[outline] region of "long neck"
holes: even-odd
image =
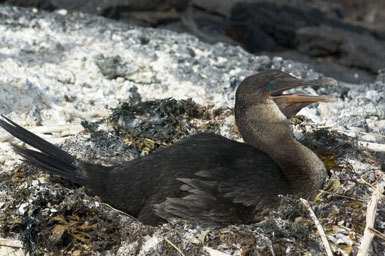
[[[291,134],[286,117],[280,111],[273,101],[269,100],[264,104],[254,105],[247,108],[240,106],[236,107],[235,112],[237,126],[245,142],[254,146],[263,151],[275,161],[281,169],[285,178],[288,182],[292,193],[302,197],[309,198],[315,195],[321,187],[326,174],[326,170],[321,160],[309,149],[294,139]]]

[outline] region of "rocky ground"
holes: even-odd
[[[208,43],[223,42],[239,46],[256,55],[279,56],[306,63],[318,72],[335,77],[342,81],[352,83],[373,82],[379,69],[384,68],[385,58],[385,30],[383,24],[385,20],[385,3],[380,0],[359,1],[339,0],[338,1],[320,0],[212,0],[208,1],[196,0],[167,0],[163,1],[143,0],[123,0],[103,1],[93,0],[85,1],[63,0],[3,0],[8,3],[53,11],[63,9],[71,11],[80,11],[98,15],[132,24],[148,27],[169,29],[175,31],[189,33]]]
[[[235,89],[243,78],[253,73],[270,68],[280,69],[302,78],[314,78],[322,76],[307,65],[280,57],[257,56],[225,43],[207,44],[189,35],[160,29],[144,28],[81,13],[51,12],[0,5],[0,113],[25,126],[36,126],[34,131],[79,157],[108,164],[134,158],[170,144],[181,138],[200,131],[212,131],[234,139],[240,139],[235,129],[232,110]],[[8,252],[14,247],[22,247],[18,252],[27,251],[34,254],[167,255],[209,254],[216,250],[233,255],[316,255],[326,252],[307,209],[298,199],[284,197],[280,208],[272,213],[264,222],[247,226],[232,226],[222,229],[206,229],[181,221],[156,228],[142,225],[130,217],[109,207],[99,200],[85,195],[83,189],[20,163],[8,145],[10,137],[3,133],[0,138],[1,179],[0,184],[0,235],[15,244],[1,247],[2,253]],[[311,205],[324,228],[333,252],[343,255],[356,254],[364,233],[367,203],[376,189],[382,189],[384,182],[383,174],[385,123],[385,74],[379,73],[373,82],[351,83],[340,82],[338,87],[307,89],[307,93],[332,95],[338,99],[335,103],[312,105],[300,112],[298,117],[291,120],[294,136],[317,153],[324,162],[330,175],[323,190]],[[143,113],[160,113],[164,118],[158,121],[136,117],[141,126],[118,126],[114,119],[134,109]],[[384,207],[380,204],[375,220],[374,229],[383,234],[385,228]],[[382,255],[385,250],[384,242],[378,234],[372,242],[371,254]],[[168,127],[168,137],[160,127]],[[145,134],[140,127],[149,127]]]

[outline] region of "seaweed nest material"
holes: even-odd
[[[283,196],[279,208],[271,212],[262,222],[251,225],[230,226],[222,229],[204,229],[181,220],[158,227],[152,227],[143,225],[130,216],[110,207],[97,198],[86,195],[82,188],[56,177],[51,176],[29,165],[23,164],[16,166],[12,174],[0,173],[0,236],[20,240],[26,252],[32,255],[190,255],[207,255],[216,250],[231,255],[319,255],[325,252],[324,246],[318,233],[313,219],[309,214],[309,208],[296,198]],[[328,243],[335,255],[356,255],[365,229],[367,204],[375,189],[384,179],[384,174],[379,163],[372,152],[361,149],[352,138],[328,129],[316,127],[310,120],[300,116],[291,120],[291,127],[296,138],[317,153],[327,168],[329,175],[324,187],[313,202],[309,203],[326,234]],[[67,141],[63,147],[74,152],[86,148],[88,152],[94,150],[86,158],[103,158],[116,157],[124,159],[150,153],[158,148],[167,146],[184,137],[203,131],[215,132],[233,139],[240,139],[235,125],[232,110],[228,109],[216,109],[212,106],[201,107],[191,100],[164,99],[148,102],[122,103],[107,120],[99,122],[84,122],[85,132]],[[385,232],[385,208],[379,205],[373,229],[380,234]],[[372,255],[383,255],[385,251],[384,239],[377,235],[372,242]],[[124,149],[120,156],[116,156],[114,150]]]
[[[205,107],[199,107],[192,99],[178,101],[172,98],[136,103],[134,104],[124,103],[119,107],[114,110],[110,118],[110,122],[116,133],[118,135],[126,138],[126,144],[138,149],[142,155],[147,154],[156,149],[163,146],[167,146],[189,135],[199,132],[210,132],[219,133],[219,128],[218,123],[214,120],[214,116],[218,116],[225,110],[221,109],[212,110],[213,106]]]

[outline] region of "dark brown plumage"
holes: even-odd
[[[77,160],[64,151],[31,133],[5,117],[0,120],[0,126],[16,137],[40,151],[40,152],[14,145],[15,151],[33,164],[52,174],[56,174],[85,187],[90,194],[97,195],[105,202],[136,217],[145,224],[155,225],[174,218],[184,218],[201,224],[222,226],[227,224],[250,223],[255,221],[266,212],[278,204],[278,194],[293,194],[307,198],[313,197],[321,186],[326,175],[326,170],[323,164],[313,152],[292,138],[286,117],[293,115],[304,106],[317,101],[329,101],[331,98],[281,94],[285,90],[299,86],[335,84],[336,80],[328,79],[307,82],[293,77],[286,73],[274,69],[247,77],[237,89],[235,107],[236,122],[245,143],[236,142],[215,134],[205,133],[194,135],[144,157],[133,160],[117,166],[107,167]]]

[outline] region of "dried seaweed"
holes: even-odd
[[[201,107],[190,99],[178,101],[172,98],[144,102],[140,102],[135,104],[124,103],[119,107],[114,110],[110,120],[117,135],[125,137],[127,144],[139,149],[141,154],[147,154],[162,146],[166,146],[188,135],[206,131],[215,132],[219,131],[218,124],[213,119],[214,114],[218,115],[222,110],[211,111],[211,108]],[[192,122],[190,122],[195,119],[199,119],[203,121],[197,125]]]
[[[69,189],[63,187],[58,184],[52,183],[48,175],[34,170],[34,167],[23,167],[17,169],[13,177],[2,177],[1,184],[7,188],[8,198],[2,198],[6,205],[0,215],[1,228],[0,233],[5,237],[20,234],[20,238],[24,244],[27,251],[35,255],[50,253],[56,254],[73,253],[80,250],[83,255],[92,254],[96,251],[103,251],[117,249],[123,237],[120,225],[116,222],[116,217],[105,211],[98,200],[89,197],[84,193],[83,188]],[[20,180],[19,174],[22,169],[24,177]]]

